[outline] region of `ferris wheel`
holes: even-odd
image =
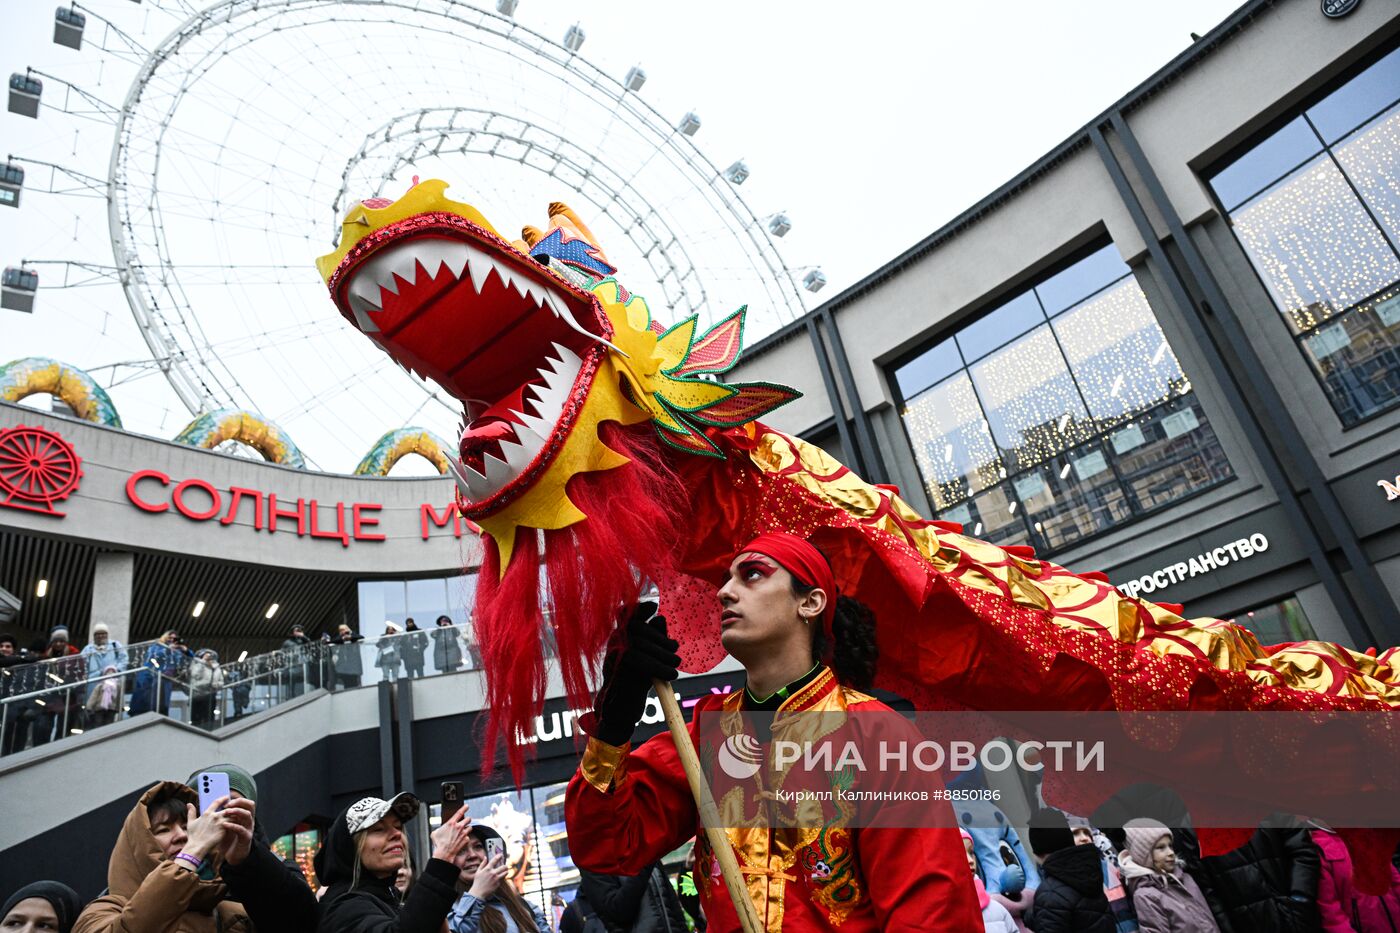
[[[693,314],[707,324],[747,304],[751,340],[796,319],[825,280],[819,269],[788,267],[776,246],[793,222],[783,213],[752,210],[739,191],[750,174],[743,160],[712,162],[697,144],[702,119],[693,112],[664,115],[645,100],[646,71],[640,65],[612,75],[580,54],[587,38],[582,25],[559,23],[557,40],[515,19],[518,0],[498,0],[491,10],[452,0],[218,0],[202,9],[182,0],[156,0],[146,16],[165,17],[168,34],[150,43],[105,21],[102,49],[137,64],[124,98],[108,105],[114,133],[104,180],[112,279],[120,287],[157,370],[191,414],[231,408],[258,411],[294,435],[315,466],[345,471],[384,430],[417,422],[449,429],[461,415],[453,398],[403,372],[346,328],[330,306],[311,260],[334,246],[341,214],[358,199],[401,196],[416,176],[446,179],[453,197],[476,205],[504,231],[543,222],[547,203],[563,200],[588,219],[629,290],[645,297],[658,318],[678,321]],[[55,39],[82,30],[85,8],[74,7],[55,22]],[[17,76],[38,84],[44,75],[30,71]]]

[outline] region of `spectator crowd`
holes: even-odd
[[[60,880],[41,880],[20,886],[4,901],[0,927],[6,933],[236,933],[553,933],[558,930],[676,932],[706,928],[695,907],[681,907],[689,873],[671,879],[657,866],[637,879],[586,874],[571,905],[556,897],[550,911],[518,892],[506,863],[504,839],[493,827],[472,821],[468,806],[455,811],[428,835],[426,863],[413,866],[409,834],[423,804],[410,793],[360,799],[333,818],[314,863],[317,887],[313,888],[294,862],[278,858],[258,818],[259,786],[253,775],[233,764],[214,764],[180,780],[163,780],[146,789],[134,802],[110,848],[106,888],[90,902]],[[195,789],[203,774],[226,775],[229,793],[203,802]]]
[[[360,799],[336,815],[315,858],[316,889],[294,863],[277,857],[258,818],[259,786],[252,775],[233,764],[216,764],[183,779],[158,781],[136,799],[110,849],[106,890],[89,902],[59,880],[40,880],[20,886],[5,900],[0,922],[3,933],[137,933],[163,931],[278,933],[679,933],[707,928],[697,901],[692,860],[670,877],[659,862],[637,876],[619,877],[584,871],[570,901],[556,894],[547,908],[518,892],[498,830],[473,820],[466,806],[449,815],[428,836],[426,862],[414,866],[410,836],[423,804],[410,793]],[[1392,865],[1392,888],[1384,895],[1361,894],[1353,884],[1351,858],[1341,838],[1321,823],[1281,817],[1260,826],[1243,846],[1226,854],[1203,857],[1180,801],[1160,796],[1147,808],[1158,815],[1125,817],[1132,808],[1122,800],[1110,801],[1091,821],[1046,808],[1032,815],[1024,843],[1003,818],[989,831],[981,821],[961,833],[970,876],[988,933],[1395,933],[1400,929],[1400,864]],[[205,771],[225,774],[229,793],[202,804],[194,788]]]
[[[245,716],[253,707],[266,708],[315,689],[349,689],[362,686],[368,666],[379,673],[371,681],[421,677],[479,666],[477,650],[448,615],[441,615],[430,631],[421,630],[411,617],[403,623],[387,622],[384,635],[368,640],[345,624],[314,639],[296,624],[278,650],[226,663],[212,647],[191,648],[177,630],[167,630],[155,641],[126,646],[111,637],[107,624],[93,623],[88,644],[81,649],[71,641],[68,626],[55,626],[47,636],[23,647],[13,635],[0,633],[0,755],[7,755],[147,712],[176,717],[208,730]]]

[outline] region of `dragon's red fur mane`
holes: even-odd
[[[644,580],[661,580],[675,571],[682,539],[677,532],[686,498],[683,485],[671,468],[649,423],[629,428],[606,422],[599,431],[602,442],[631,461],[617,469],[577,474],[568,485],[569,497],[589,518],[563,529],[538,532],[523,529],[517,537],[514,556],[502,576],[495,540],[484,536],[485,553],[476,594],[475,629],[487,674],[509,671],[509,675],[486,677],[488,715],[483,747],[484,770],[491,772],[503,739],[516,783],[524,778],[525,749],[516,739],[542,707],[546,689],[546,642],[555,644],[565,691],[571,705],[583,709],[591,704],[590,661],[599,658],[615,629],[620,609],[636,600]]]

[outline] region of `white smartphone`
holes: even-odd
[[[504,858],[504,845],[501,839],[489,838],[486,841],[486,855],[488,864],[498,857]]]
[[[201,815],[217,800],[230,795],[229,776],[224,772],[201,772],[196,777],[196,790],[199,799],[198,808]]]

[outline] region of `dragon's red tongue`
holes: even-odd
[[[465,431],[462,437],[463,443],[481,444],[491,440],[513,439],[515,435],[514,429],[511,423],[502,418],[483,416],[472,423]]]
[[[495,420],[520,423],[516,413],[521,412],[524,407],[524,393],[529,383],[522,385],[484,411],[468,425],[463,437],[476,436],[478,429],[487,430],[491,426],[486,423]]]
[[[500,441],[516,442],[518,438],[515,427],[520,423],[516,415],[525,406],[523,397],[526,386],[522,386],[490,407],[466,426],[460,440],[461,454],[464,460],[480,472],[483,467],[482,459],[486,450],[500,451]]]

